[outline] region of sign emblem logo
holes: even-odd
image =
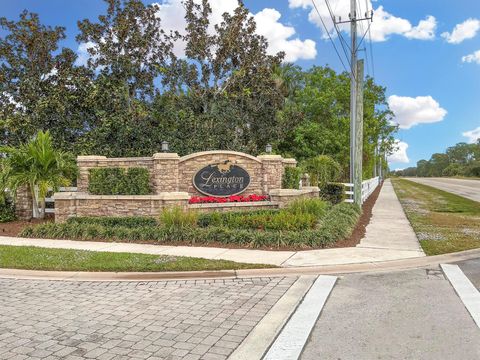
[[[193,178],[193,184],[198,191],[204,194],[214,196],[229,196],[239,194],[246,190],[250,183],[250,177],[247,171],[230,160],[225,160],[225,161],[205,166],[196,173]]]

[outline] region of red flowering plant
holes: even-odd
[[[242,202],[251,202],[266,201],[270,200],[269,195],[262,195],[252,194],[247,196],[238,195],[234,195],[226,197],[216,197],[212,196],[200,197],[194,196],[190,198],[189,203],[191,204],[214,203],[219,203]]]

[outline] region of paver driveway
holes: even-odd
[[[158,282],[79,282],[0,279],[0,359],[82,359],[86,358],[105,359],[225,359],[243,340],[250,331],[295,281],[295,277],[222,280],[170,281]]]

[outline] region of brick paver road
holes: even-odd
[[[293,283],[297,278],[266,278],[222,280],[144,282],[73,282],[0,279],[0,359],[157,359],[225,359],[243,340],[251,330]]]

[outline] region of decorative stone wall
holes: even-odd
[[[279,208],[283,208],[289,203],[299,198],[319,198],[319,191],[320,191],[318,187],[304,187],[300,190],[294,189],[275,189],[270,191],[270,197],[271,201],[277,203]]]
[[[88,184],[89,170],[93,168],[118,167],[122,168],[141,167],[148,169],[150,173],[150,180],[154,195],[162,192],[175,191],[186,192],[193,196],[199,196],[203,195],[193,186],[192,179],[196,172],[207,165],[229,160],[233,163],[244,168],[250,175],[251,183],[242,195],[259,194],[267,195],[270,190],[281,188],[283,175],[285,167],[296,167],[296,159],[285,159],[278,155],[263,155],[256,157],[244,153],[229,151],[208,151],[191,154],[181,158],[175,153],[157,153],[150,157],[128,158],[107,158],[103,156],[78,156],[77,161],[79,169],[79,175],[77,185],[79,192],[87,192]]]
[[[86,193],[71,192],[55,193],[55,222],[65,222],[69,217],[96,216],[158,216],[161,210],[165,208],[176,206],[187,208],[190,196],[185,193],[172,192],[153,195],[90,195]]]
[[[289,201],[298,196],[311,196],[312,191],[302,190],[296,190],[292,193],[280,192],[285,167],[297,166],[295,159],[285,159],[278,155],[264,155],[256,157],[242,153],[230,151],[206,151],[180,157],[175,153],[157,153],[150,157],[128,158],[107,158],[103,156],[79,156],[77,160],[79,171],[77,182],[78,192],[55,193],[55,218],[58,223],[74,216],[157,216],[163,208],[171,206],[178,206],[198,209],[200,211],[226,211],[246,209],[276,208],[281,207]],[[200,169],[213,164],[223,164],[227,162],[248,171],[250,182],[247,188],[240,194],[245,195],[255,194],[262,195],[271,195],[272,202],[257,203],[219,204],[205,204],[187,205],[191,196],[205,196],[193,186],[193,178]],[[132,196],[92,195],[88,193],[89,170],[95,168],[105,168],[108,167],[118,167],[123,168],[140,167],[148,169],[150,176],[150,183],[153,191],[153,195]]]

